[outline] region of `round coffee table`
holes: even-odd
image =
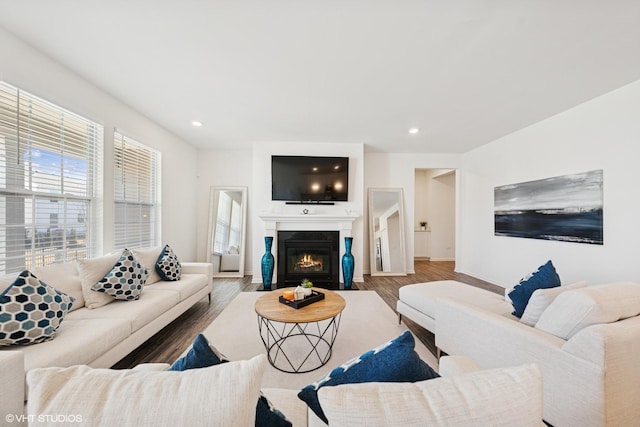
[[[270,364],[280,371],[291,373],[303,373],[312,371],[319,368],[327,363],[331,356],[333,344],[337,335],[342,312],[346,304],[345,300],[338,293],[325,289],[317,290],[325,295],[324,299],[298,309],[289,306],[279,302],[279,298],[285,290],[291,290],[295,288],[282,288],[266,293],[256,301],[255,308],[258,318],[258,324],[261,338],[265,347]]]

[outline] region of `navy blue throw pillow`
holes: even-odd
[[[256,416],[255,427],[292,427],[292,423],[278,410],[270,402],[264,395],[260,395],[256,408]]]
[[[414,350],[415,342],[413,335],[409,331],[405,331],[402,335],[347,362],[329,373],[326,377],[315,383],[308,385],[298,393],[298,397],[305,402],[314,413],[326,423],[329,423],[321,408],[318,397],[318,390],[322,387],[353,383],[376,382],[416,382],[440,377],[428,364],[421,360],[419,356]]]
[[[229,361],[221,353],[211,346],[206,338],[203,334],[199,334],[195,339],[191,348],[186,355],[174,362],[169,369],[171,371],[182,371],[192,369],[208,367]]]
[[[192,369],[202,368],[228,362],[227,358],[208,342],[207,338],[203,334],[199,334],[195,339],[191,348],[186,355],[174,362],[169,369],[171,371],[182,371]],[[292,427],[292,423],[288,421],[282,413],[273,407],[266,397],[262,396],[257,400],[256,413],[255,427]]]
[[[539,267],[538,270],[528,277],[521,279],[518,285],[516,285],[508,295],[511,300],[514,310],[512,314],[517,317],[521,318],[530,298],[535,290],[549,288],[557,287],[561,285],[560,279],[551,261],[548,261],[547,263]]]

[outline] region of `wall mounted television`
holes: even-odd
[[[301,156],[287,156],[273,155],[271,168],[272,178],[272,201],[286,201],[290,203],[329,203],[339,201],[348,201],[349,161],[349,157],[323,157]]]

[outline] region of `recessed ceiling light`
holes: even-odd
[[[407,131],[411,134],[416,134],[420,132],[419,128],[413,127],[415,128],[411,128]]]
[[[194,120],[190,123],[195,127],[201,127],[203,125],[202,122]]]

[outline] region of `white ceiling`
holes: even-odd
[[[364,143],[367,151],[398,152],[464,152],[640,78],[640,0],[228,0],[83,0],[0,0],[0,25],[12,33],[197,147],[243,149],[255,142],[267,141]],[[194,118],[205,123],[202,128],[193,128],[190,123]],[[417,136],[406,133],[414,125],[422,130]]]

